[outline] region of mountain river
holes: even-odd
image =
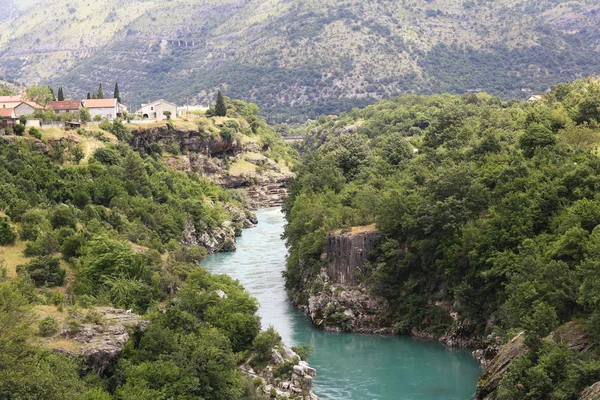
[[[279,208],[258,210],[258,227],[244,230],[243,236],[239,238],[236,252],[210,255],[202,265],[213,273],[227,274],[236,279],[260,302],[260,313],[263,329],[273,324],[287,345],[307,344],[315,347],[308,363],[318,371],[314,383],[314,392],[323,400],[470,400],[473,396],[481,369],[467,350],[449,350],[440,344],[417,340],[406,337],[395,337],[355,334],[329,333],[314,328],[306,316],[291,305],[284,288],[284,280],[281,273],[284,269],[287,250],[281,237],[285,221]]]

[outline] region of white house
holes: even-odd
[[[115,97],[111,99],[89,99],[83,100],[84,107],[88,109],[90,113],[91,118],[94,119],[94,117],[99,116],[103,119],[113,120],[117,118],[119,111],[118,101]]]
[[[170,112],[170,116],[174,119],[177,115],[177,105],[173,103],[161,99],[153,102],[149,102],[146,104],[142,104],[142,108],[136,112],[145,119],[162,120],[167,118],[164,112]]]

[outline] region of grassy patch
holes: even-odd
[[[25,264],[31,260],[31,259],[23,255],[23,251],[25,248],[25,242],[18,240],[15,244],[11,246],[4,246],[0,247],[0,259],[3,263],[7,270],[7,277],[13,278],[17,276],[16,271],[17,265]]]
[[[235,176],[252,175],[256,173],[256,166],[248,161],[243,160],[239,160],[231,165],[229,172],[230,176]]]

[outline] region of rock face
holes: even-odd
[[[354,286],[348,286],[332,283],[329,279],[327,273],[323,270],[319,278],[314,282],[323,288],[309,296],[308,303],[303,308],[313,324],[317,327],[326,331],[332,331],[339,332],[344,331],[366,333],[391,334],[392,330],[388,316],[389,304],[384,298],[373,295],[368,287],[364,285]]]
[[[356,227],[345,233],[332,233],[327,235],[326,252],[322,256],[325,266],[318,277],[311,282],[310,295],[306,303],[300,305],[316,327],[327,331],[349,331],[367,333],[392,333],[388,315],[389,305],[386,299],[373,295],[366,281],[369,274],[365,267],[368,256],[374,247],[379,232],[372,226],[367,227]]]
[[[121,353],[124,346],[130,338],[126,328],[135,327],[144,330],[148,323],[138,315],[125,310],[110,308],[96,308],[98,318],[92,322],[86,322],[87,318],[82,315],[72,315],[74,319],[83,322],[76,329],[72,328],[62,331],[56,345],[52,342],[47,343],[54,351],[81,357],[85,360],[86,368],[97,373],[102,373]]]
[[[523,332],[501,347],[499,351],[485,370],[479,381],[476,394],[476,399],[485,399],[489,400],[493,399],[496,390],[503,376],[508,370],[513,361],[525,353],[527,350],[525,343],[525,336]]]
[[[525,344],[525,334],[522,332],[510,341],[500,348],[496,355],[487,366],[479,381],[476,395],[476,399],[492,400],[496,398],[496,391],[501,380],[504,375],[509,369],[513,361],[525,354],[528,348]],[[589,350],[592,342],[590,338],[584,323],[580,321],[571,321],[554,330],[547,338],[557,343],[561,343],[566,345],[572,350],[578,352],[585,352]],[[585,390],[589,390],[588,394],[592,394],[600,387],[599,383]],[[580,399],[594,399],[594,397],[580,397]]]
[[[187,152],[191,152],[208,156],[215,156],[219,154],[233,153],[242,151],[242,145],[235,141],[227,141],[211,135],[204,135],[196,129],[170,129],[166,126],[159,126],[157,127],[145,127],[132,131],[133,135],[130,144],[133,148],[150,152],[154,144],[159,144],[165,146],[174,143],[178,144],[181,151]]]
[[[587,388],[580,394],[579,399],[580,400],[596,400],[600,399],[600,382],[597,382],[591,386]]]
[[[316,375],[316,370],[310,367],[308,363],[300,360],[300,358],[291,348],[281,344],[272,350],[272,355],[270,363],[260,371],[256,371],[250,366],[249,362],[242,365],[241,368],[244,374],[252,378],[261,380],[260,390],[264,396],[265,400],[269,400],[274,398],[281,399],[285,399],[290,398],[308,400],[319,400],[312,390],[313,386],[313,379]],[[283,373],[279,372],[283,369],[289,372]]]
[[[166,146],[175,143],[187,155],[169,158],[165,161],[171,168],[188,172],[192,171],[226,188],[243,190],[247,195],[251,208],[255,210],[259,208],[281,206],[284,199],[289,195],[289,181],[294,175],[277,163],[261,155],[261,150],[256,142],[229,142],[213,136],[204,134],[192,129],[169,129],[165,126],[159,127],[139,127],[133,131],[133,135],[130,145],[136,149],[150,152],[155,144]],[[233,175],[229,173],[229,164],[236,162],[243,160],[260,168],[263,172],[259,174],[254,173]],[[255,156],[244,160],[243,153],[251,153]]]
[[[360,279],[365,277],[365,262],[374,246],[379,233],[372,226],[354,229],[359,232],[351,232],[336,234],[327,234],[326,250],[327,266],[326,271],[329,278],[333,283],[344,285],[354,286],[358,284]]]

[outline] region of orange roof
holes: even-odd
[[[88,99],[84,100],[84,106],[87,108],[111,108],[116,106],[117,101],[116,97],[112,99]]]
[[[0,118],[12,118],[13,116],[13,109],[11,108],[0,108]]]

